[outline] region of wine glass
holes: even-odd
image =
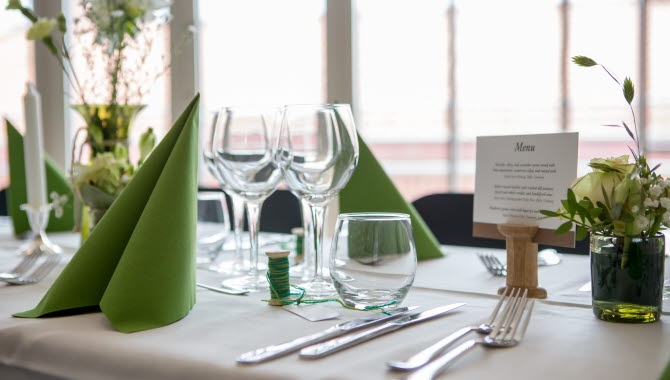
[[[267,281],[259,275],[258,238],[260,223],[260,214],[263,202],[275,191],[282,177],[281,171],[273,159],[276,125],[279,115],[279,109],[275,107],[224,107],[220,112],[215,130],[212,147],[216,160],[216,165],[223,180],[233,193],[246,201],[247,216],[250,238],[250,269],[248,275],[223,281],[225,285],[254,291],[268,286]]]
[[[310,298],[317,299],[329,298],[335,295],[335,288],[323,277],[323,252],[325,208],[328,202],[332,200],[347,183],[351,176],[358,160],[358,142],[352,113],[349,104],[327,104],[323,105],[287,105],[284,109],[275,157],[283,173],[285,182],[292,192],[308,205],[312,218],[311,235],[315,254],[313,262],[315,276],[310,282],[299,285],[304,288]]]
[[[214,112],[209,135],[209,139],[204,143],[203,150],[204,161],[208,170],[217,181],[221,189],[231,198],[232,204],[233,231],[234,235],[235,252],[232,263],[224,260],[217,264],[211,264],[210,269],[220,273],[235,275],[242,274],[245,269],[242,238],[244,215],[246,204],[243,198],[234,193],[223,177],[216,162],[216,157],[213,151],[212,146],[214,142],[215,131],[219,116],[219,112]]]
[[[348,213],[350,214],[339,214],[331,248],[330,265],[330,274],[336,289],[345,304],[362,310],[370,307],[395,307],[404,299],[413,282],[417,265],[416,252],[410,218],[408,214],[390,213]]]

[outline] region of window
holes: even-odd
[[[16,12],[1,11],[0,16],[0,51],[5,52],[0,63],[0,83],[2,83],[2,91],[0,91],[0,115],[10,120],[19,130],[23,131],[24,127],[23,102],[23,96],[26,91],[26,82],[35,82],[34,63],[34,55],[33,42],[25,40],[25,34],[29,25],[22,15]],[[8,174],[6,137],[1,140],[0,169],[0,188],[6,188],[9,182]],[[7,0],[1,0],[0,9],[4,10],[7,4]],[[3,121],[2,128],[2,135],[5,135],[4,130],[5,126]]]

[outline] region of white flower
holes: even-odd
[[[660,201],[660,205],[667,210],[670,210],[670,198],[664,197],[662,197],[658,200]]]
[[[666,179],[666,180],[660,182],[664,184],[666,188],[669,187],[670,187],[670,179]]]
[[[655,208],[659,206],[659,201],[657,200],[653,200],[650,198],[646,198],[643,203],[644,207],[647,208]]]
[[[663,188],[661,186],[655,185],[649,189],[649,193],[652,197],[656,198],[660,196],[663,192]]]
[[[663,220],[666,224],[670,224],[670,211],[666,211],[662,216]]]
[[[642,229],[646,228],[649,224],[649,220],[643,215],[639,215],[636,219],[636,224],[638,228],[642,228]]]
[[[639,180],[642,185],[646,185],[648,182],[649,184],[649,180],[646,178],[641,177]]]
[[[637,213],[639,211],[639,207],[636,205],[635,205],[631,207],[631,212],[633,213]]]

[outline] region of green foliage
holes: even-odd
[[[573,57],[572,58],[573,62],[578,65],[584,67],[589,67],[599,65],[593,60],[585,56],[575,56]]]
[[[631,104],[634,97],[634,86],[630,78],[628,76],[624,81],[623,89],[623,93],[626,100],[629,104]]]

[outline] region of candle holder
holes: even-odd
[[[22,248],[22,255],[41,254],[62,254],[62,249],[48,238],[45,231],[48,224],[50,212],[53,208],[53,204],[49,204],[36,206],[28,204],[24,204],[19,207],[27,213],[29,225],[30,225],[33,235],[27,245]]]

